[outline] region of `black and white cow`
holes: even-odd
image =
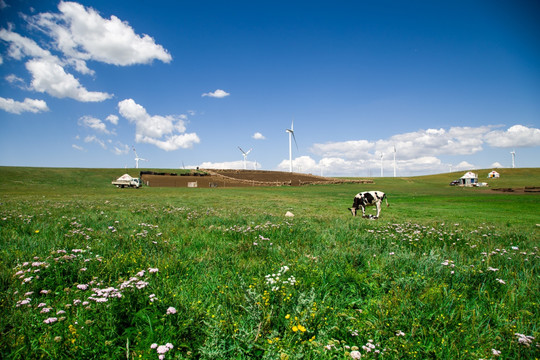
[[[385,193],[380,191],[368,191],[359,193],[355,196],[352,208],[349,208],[353,216],[356,216],[357,210],[361,208],[363,217],[366,217],[365,212],[365,207],[375,205],[377,209],[377,214],[374,218],[378,218],[380,214],[382,200],[386,200],[387,207],[389,206],[387,198]]]

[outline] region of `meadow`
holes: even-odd
[[[540,274],[539,270],[540,194],[502,193],[487,189],[450,187],[448,183],[458,177],[459,173],[407,178],[374,178],[374,184],[319,185],[299,187],[209,189],[167,188],[116,189],[109,182],[126,171],[122,169],[57,169],[0,167],[0,359],[461,359],[540,359]],[[383,207],[379,221],[352,217],[348,210],[356,193],[368,190],[386,191],[390,207]],[[540,169],[501,169],[501,180],[485,180],[493,187],[540,186]],[[478,172],[483,179],[489,170]],[[285,217],[287,210],[296,216]]]

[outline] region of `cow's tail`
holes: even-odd
[[[389,207],[389,204],[387,199],[387,195],[385,193],[383,197],[386,202],[387,207]]]

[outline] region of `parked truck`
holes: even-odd
[[[111,182],[113,186],[114,185],[120,188],[128,187],[139,188],[141,187],[141,182],[140,178],[134,178],[132,177],[128,174],[124,174],[116,180]]]

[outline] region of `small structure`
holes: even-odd
[[[459,180],[459,185],[462,186],[477,186],[478,182],[478,175],[472,172],[466,172]]]
[[[499,178],[500,176],[500,174],[499,173],[495,171],[492,171],[488,174],[488,178]]]

